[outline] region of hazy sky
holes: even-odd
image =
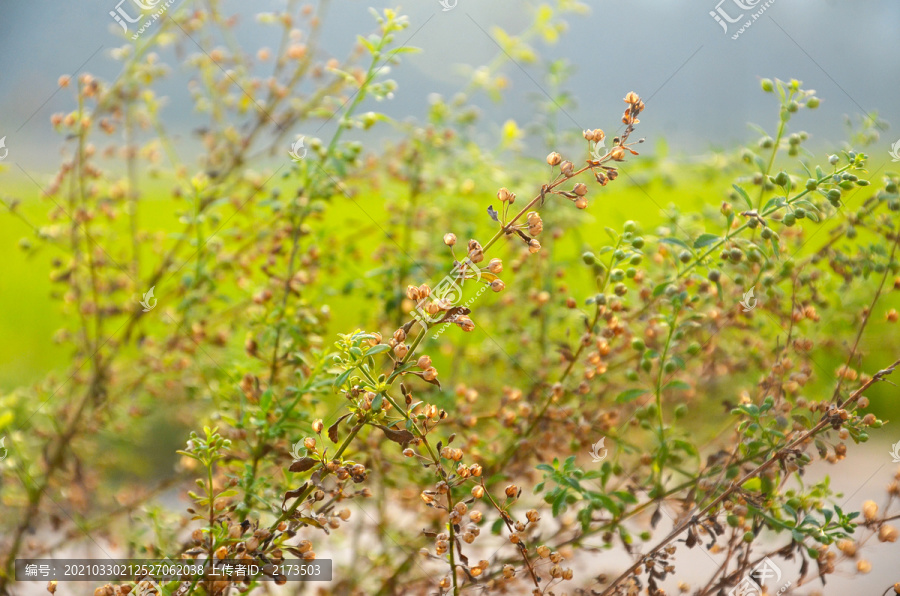
[[[649,139],[666,138],[672,149],[694,152],[756,137],[745,125],[749,120],[771,128],[777,116],[774,98],[758,92],[760,77],[799,78],[825,100],[818,111],[800,115],[795,125],[812,133],[812,146],[833,147],[844,139],[843,115],[877,109],[888,122],[900,125],[900,1],[774,0],[758,20],[735,41],[736,23],[727,34],[709,13],[719,7],[725,15],[746,21],[766,0],[685,0],[668,2],[644,0],[610,2],[589,0],[591,15],[573,18],[566,37],[543,54],[543,60],[567,57],[576,69],[568,87],[579,102],[559,124],[563,126],[615,128],[626,91],[635,90],[648,99],[640,133]],[[110,51],[123,43],[109,14],[116,4],[113,0],[0,0],[0,132],[17,163],[40,172],[53,171],[60,141],[47,122],[53,112],[73,109],[69,92],[54,93],[58,76],[80,68],[112,79],[120,66],[109,57]],[[465,83],[458,64],[478,65],[491,59],[500,50],[487,33],[494,24],[514,33],[527,24],[527,8],[535,4],[518,0],[459,0],[455,8],[444,12],[437,0],[416,0],[400,6],[412,22],[399,38],[424,51],[407,57],[390,75],[400,83],[394,100],[371,107],[398,118],[423,116],[430,92],[452,95]],[[487,121],[484,131],[512,117],[524,125],[535,118],[538,109],[530,97],[543,97],[541,68],[510,64],[506,71],[512,83],[505,103],[493,104],[483,95],[478,98]],[[326,19],[326,48],[335,55],[344,55],[358,33],[370,32],[374,24],[367,8],[393,6],[383,1],[333,0]],[[249,50],[276,43],[267,37],[273,30],[255,23],[251,14],[285,5],[273,0],[223,3],[243,16],[237,35]],[[165,114],[168,121],[187,130],[203,119],[191,112],[182,68],[178,64],[163,91],[172,97]],[[900,127],[890,130],[882,140],[885,153],[900,134]],[[175,0],[175,9],[201,0]]]

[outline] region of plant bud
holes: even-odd
[[[449,246],[454,246],[456,243],[457,239],[454,233],[448,233],[443,236],[443,240],[446,245]]]
[[[872,521],[876,518],[878,511],[878,506],[874,501],[868,500],[863,504],[863,509],[862,509],[864,516],[867,521]]]
[[[552,152],[547,156],[546,160],[549,165],[554,166],[561,164],[562,159],[559,153],[555,152]]]

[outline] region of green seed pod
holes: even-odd
[[[637,237],[632,240],[632,245],[634,248],[639,249],[643,247],[644,245],[644,239],[641,237]]]
[[[839,159],[837,155],[831,155],[828,160],[831,165],[835,165],[838,163]]]
[[[774,84],[772,80],[767,78],[763,78],[761,82],[761,87],[764,92],[769,93],[773,92],[774,88]]]
[[[820,99],[816,97],[812,97],[807,100],[806,105],[808,108],[812,109],[816,109],[820,104]]]
[[[778,186],[785,187],[789,181],[789,177],[787,173],[782,171],[777,174],[774,181]]]
[[[686,263],[690,261],[692,258],[692,253],[687,250],[685,250],[680,253],[678,258],[682,263]]]
[[[614,282],[618,282],[623,280],[625,276],[625,272],[620,269],[613,269],[610,275],[610,279]]]
[[[796,222],[796,216],[792,213],[788,213],[784,215],[782,222],[785,226],[789,227],[793,226]]]
[[[749,228],[754,229],[756,229],[759,225],[759,220],[755,218],[751,218],[747,223]]]
[[[638,338],[634,338],[631,343],[631,348],[637,351],[642,352],[646,349],[645,343],[642,339]]]
[[[767,240],[771,238],[772,236],[772,232],[770,228],[766,227],[764,227],[761,232],[761,236],[762,238]]]
[[[806,212],[804,208],[798,207],[799,208],[795,208],[794,213],[797,219],[802,219],[806,217]]]
[[[638,229],[637,223],[631,220],[629,220],[624,223],[624,228],[623,228],[625,232],[636,232]]]
[[[708,274],[708,279],[714,283],[719,281],[721,277],[721,275],[720,271],[713,269],[715,270],[711,270]]]
[[[815,191],[818,185],[818,184],[817,180],[813,179],[808,179],[806,183],[806,189],[810,191]]]
[[[583,262],[587,265],[594,265],[596,261],[595,253],[591,252],[585,252],[582,256]]]
[[[838,189],[832,189],[827,192],[827,197],[829,201],[839,200],[841,197],[842,192]]]

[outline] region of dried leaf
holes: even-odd
[[[414,434],[407,430],[395,430],[382,425],[375,425],[383,431],[387,439],[404,446],[416,438]]]
[[[309,457],[303,457],[303,458],[296,460],[295,459],[289,468],[291,472],[303,472],[308,470],[314,467],[318,462],[316,459]]]
[[[661,520],[662,517],[661,508],[657,507],[653,514],[652,513],[650,524],[651,522],[651,528],[655,529],[658,524]]]
[[[328,429],[327,433],[330,440],[334,443],[338,443],[338,435],[337,433],[339,424],[351,414],[349,413],[343,416],[342,416],[332,425]]]
[[[499,223],[499,219],[498,217],[499,213],[494,209],[492,205],[488,207],[487,211],[489,215],[494,221]]]
[[[289,499],[297,498],[301,496],[306,489],[309,483],[305,483],[298,488],[286,492],[284,496],[282,506],[283,511],[286,503]]]
[[[471,313],[471,310],[465,307],[454,307],[448,310],[445,315],[442,319],[438,321],[438,324],[443,323],[456,317],[462,315],[467,315]]]

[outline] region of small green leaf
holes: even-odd
[[[261,394],[259,404],[261,409],[263,413],[267,413],[271,406],[273,400],[274,392],[270,389],[268,389]]]
[[[714,244],[720,240],[720,237],[714,234],[704,233],[694,241],[693,248],[702,248]]]
[[[616,403],[622,404],[623,403],[628,403],[647,393],[649,391],[645,389],[630,389],[623,392],[618,395],[615,399]]]
[[[672,237],[668,237],[660,240],[660,242],[666,244],[670,244],[682,247],[687,249],[691,249],[686,243],[676,238]]]
[[[749,209],[752,209],[753,207],[752,201],[744,189],[734,183],[733,187],[738,194],[744,201]]]
[[[365,356],[371,356],[390,351],[391,347],[386,344],[378,344],[372,347],[365,351]]]

